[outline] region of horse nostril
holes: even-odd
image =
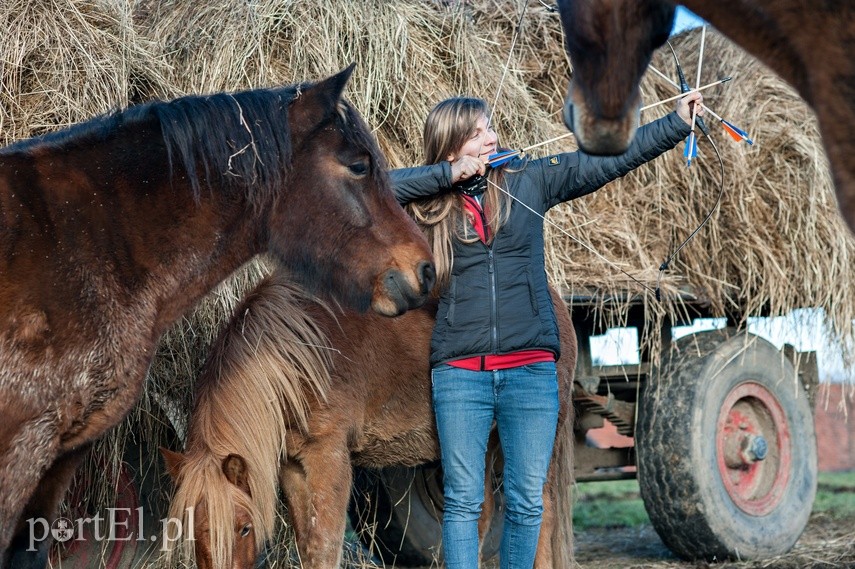
[[[428,261],[423,261],[418,268],[418,274],[421,285],[421,292],[424,294],[428,294],[432,289],[436,281],[436,272],[433,263]]]
[[[563,119],[566,126],[570,132],[575,132],[574,128],[573,119],[573,110],[574,106],[572,102],[568,99],[565,103],[563,109]]]

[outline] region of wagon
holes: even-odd
[[[596,366],[592,360],[590,337],[604,333],[593,297],[577,296],[568,299],[579,345],[574,396],[575,475],[577,482],[637,478],[649,520],[666,545],[678,556],[687,559],[762,559],[789,551],[808,523],[817,485],[817,456],[811,398],[818,381],[815,352],[797,352],[790,344],[779,349],[766,340],[733,325],[741,319],[730,316],[724,329],[698,332],[674,339],[673,328],[690,324],[696,318],[714,317],[708,306],[686,295],[683,318],[665,321],[659,358],[642,349],[638,365]],[[356,493],[362,502],[368,501],[371,521],[370,544],[387,563],[394,560],[398,566],[428,566],[441,553],[442,471],[439,463],[412,468],[392,468],[379,471],[361,471],[356,478]],[[497,492],[497,508],[491,529],[481,552],[486,560],[498,553],[502,522],[501,494]],[[632,445],[618,448],[594,444],[591,436],[608,421]],[[632,304],[625,325],[642,335],[647,321],[642,304]],[[358,516],[352,507],[351,521],[357,529],[365,529],[364,505]],[[493,473],[498,488],[501,474]]]

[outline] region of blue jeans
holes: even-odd
[[[543,510],[542,494],[555,438],[559,406],[556,366],[552,361],[496,371],[470,371],[442,364],[432,370],[432,393],[440,444],[444,481],[443,552],[447,569],[477,569],[479,552],[477,524],[484,499],[485,462],[488,439],[494,420],[497,426],[504,456],[504,490],[506,507],[500,553],[500,568],[505,569],[531,569],[534,563]]]

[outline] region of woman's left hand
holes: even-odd
[[[703,101],[703,95],[699,92],[688,93],[685,97],[678,99],[677,104],[676,112],[690,127],[692,123],[692,115],[693,109],[697,108],[697,116],[701,118],[704,114]]]

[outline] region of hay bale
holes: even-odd
[[[464,3],[374,0],[362,3],[217,0],[201,4],[188,0],[140,0],[132,7],[128,0],[71,0],[65,3],[13,0],[0,7],[0,18],[10,32],[0,37],[0,77],[0,122],[5,143],[60,127],[115,107],[157,96],[239,89],[316,79],[357,61],[359,65],[347,94],[370,122],[392,167],[419,163],[422,119],[437,100],[455,94],[477,94],[495,104],[494,121],[504,144],[519,148],[566,132],[558,117],[569,70],[558,17],[539,5],[528,6],[519,35],[515,34],[521,7],[511,0],[480,0]],[[707,40],[704,81],[727,73],[735,78],[730,84],[706,92],[707,105],[750,130],[757,143],[752,147],[735,144],[717,132],[727,176],[722,201],[713,218],[681,252],[660,285],[668,297],[686,289],[722,312],[783,314],[798,307],[822,307],[842,343],[849,337],[855,309],[850,275],[853,241],[839,219],[813,114],[793,91],[752,58],[713,31]],[[553,281],[569,293],[592,292],[600,298],[636,296],[656,314],[662,312],[647,288],[656,286],[659,263],[698,225],[715,203],[719,192],[718,162],[703,139],[694,168],[686,169],[678,151],[670,153],[590,197],[557,208],[549,215],[547,262]],[[695,30],[676,39],[675,45],[692,77],[698,34]],[[669,96],[674,90],[651,73],[642,82],[646,101]],[[572,138],[537,150],[538,156],[573,148]],[[667,54],[660,50],[653,63],[665,73],[674,68]],[[651,120],[669,110],[661,106],[642,119]]]
[[[151,41],[138,35],[132,20],[131,2],[116,0],[96,2],[88,0],[49,1],[45,0],[6,0],[0,4],[0,101],[0,146],[88,119],[97,114],[160,94],[156,86],[163,83],[163,65],[153,54]]]
[[[547,261],[551,279],[569,294],[592,294],[603,302],[604,318],[618,323],[632,302],[643,302],[654,320],[685,309],[677,293],[688,293],[710,304],[713,311],[742,318],[760,313],[778,315],[800,307],[822,307],[841,345],[848,341],[855,304],[847,285],[853,242],[838,216],[813,114],[786,84],[720,35],[712,31],[707,39],[703,82],[727,73],[735,80],[705,94],[708,106],[750,130],[757,144],[752,147],[732,143],[717,127],[714,133],[725,164],[725,192],[713,218],[679,254],[660,283],[664,295],[676,301],[663,305],[653,299],[660,263],[705,217],[719,196],[719,164],[710,146],[701,140],[699,158],[689,170],[676,150],[592,196],[559,207],[549,215]],[[522,6],[510,0],[480,0],[464,3],[416,1],[306,2],[219,0],[201,6],[188,0],[161,2],[140,23],[146,35],[157,39],[182,91],[227,90],[313,79],[336,71],[354,61],[359,63],[347,93],[374,129],[391,167],[421,162],[421,128],[427,112],[439,99],[456,94],[477,94],[494,104],[494,122],[504,145],[521,147],[565,133],[559,114],[570,67],[562,48],[562,32],[557,16],[538,5],[528,6],[519,36],[515,32]],[[699,33],[696,29],[676,39],[675,46],[692,78]],[[650,73],[642,84],[647,101],[673,95],[674,89]],[[538,155],[575,148],[571,139],[538,149]],[[674,69],[667,53],[659,50],[653,64],[666,73]],[[674,107],[667,104],[642,118],[651,121]],[[606,306],[605,299],[624,298]]]
[[[705,93],[706,105],[749,130],[756,144],[735,144],[709,116],[707,122],[723,158],[725,179],[721,202],[710,221],[680,253],[661,284],[667,299],[687,290],[710,304],[714,313],[733,315],[742,320],[758,314],[783,315],[801,306],[822,308],[834,337],[829,340],[850,352],[855,301],[851,268],[855,242],[840,218],[814,115],[794,91],[755,60],[715,31],[707,34],[702,84],[730,74],[734,81]],[[674,150],[588,198],[559,207],[551,219],[606,258],[608,262],[558,231],[550,231],[550,266],[561,282],[574,290],[595,288],[600,298],[629,290],[640,295],[652,315],[680,310],[680,301],[663,309],[648,291],[619,273],[615,265],[650,287],[655,287],[659,264],[698,226],[715,204],[720,191],[720,174],[717,156],[706,140],[699,141],[699,159],[688,169],[680,152]],[[688,75],[694,78],[700,31],[696,29],[672,40]],[[645,101],[660,100],[672,95],[675,89],[650,71],[641,83]],[[674,76],[672,55],[663,49],[654,54],[653,66]],[[667,109],[658,108],[654,116],[643,115],[642,123],[662,115]]]

